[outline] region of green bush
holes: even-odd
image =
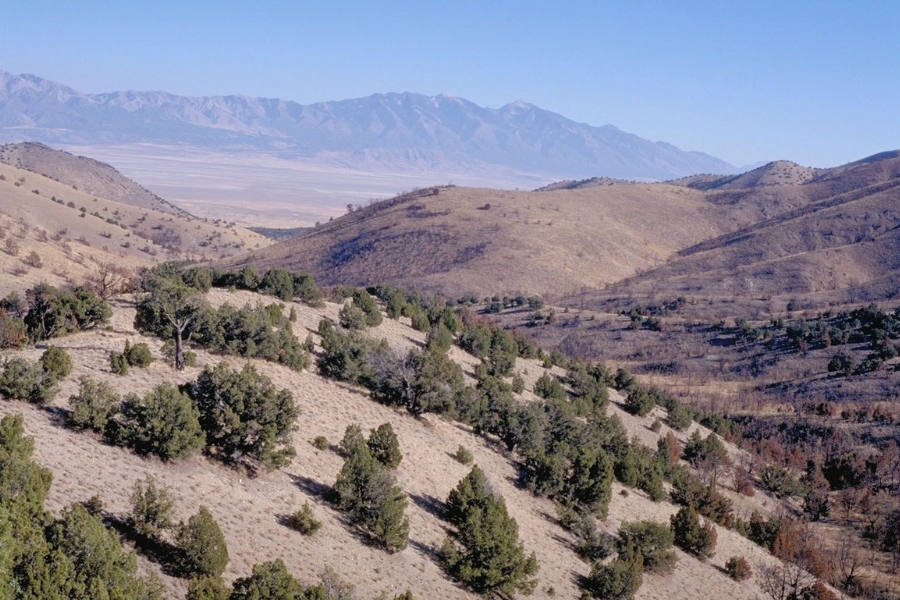
[[[585,586],[591,597],[601,600],[632,600],[642,583],[643,569],[641,554],[636,552],[630,554],[628,558],[618,558],[607,564],[599,562],[595,563],[587,580]]]
[[[545,371],[540,378],[537,379],[534,386],[534,393],[538,396],[544,399],[566,400],[567,396],[563,387],[557,379]]]
[[[128,365],[141,368],[146,368],[154,361],[149,347],[146,343],[139,343],[132,346],[127,339],[124,355],[128,363]]]
[[[369,327],[375,327],[381,324],[382,320],[382,316],[378,306],[374,298],[365,290],[358,289],[354,291],[353,296],[352,305],[364,313],[365,317],[365,325]]]
[[[363,435],[361,427],[356,424],[351,424],[346,427],[344,435],[338,447],[340,455],[347,458],[355,452],[362,446],[366,445],[366,441]]]
[[[198,411],[199,423],[206,435],[206,443],[227,460],[239,462],[257,461],[270,471],[286,465],[295,455],[292,434],[299,412],[289,390],[277,390],[271,380],[248,363],[239,371],[231,369],[225,362],[213,368],[208,366],[201,372],[196,381],[185,385],[184,389]]]
[[[39,284],[26,291],[26,301],[29,308],[23,319],[31,341],[40,341],[78,331],[90,329],[107,322],[113,313],[108,304],[87,287],[81,286],[77,287],[71,292],[64,292],[46,284]]]
[[[99,433],[104,431],[110,419],[117,411],[121,400],[108,382],[98,382],[85,375],[79,379],[79,390],[77,395],[70,396],[69,401],[72,411],[70,417],[71,423],[77,427],[89,429]]]
[[[717,538],[715,527],[708,522],[702,525],[695,509],[691,506],[684,506],[670,519],[671,526],[674,536],[674,543],[683,550],[703,561],[713,556]]]
[[[526,556],[524,547],[518,538],[518,528],[515,520],[509,517],[504,500],[487,490],[483,474],[477,466],[471,471],[448,496],[448,519],[456,527],[456,531],[444,541],[441,551],[443,563],[448,572],[478,593],[511,596],[517,592],[530,594],[536,586],[537,559],[533,553]]]
[[[110,364],[110,368],[112,372],[118,375],[123,376],[127,375],[129,371],[129,363],[126,356],[122,353],[111,351],[109,356]]]
[[[513,392],[519,394],[523,393],[525,389],[525,383],[523,379],[520,374],[516,374],[512,379],[511,383],[511,387]]]
[[[306,536],[310,536],[314,534],[322,527],[322,522],[316,519],[311,507],[307,501],[300,510],[290,515],[286,520],[288,526]]]
[[[273,561],[254,565],[250,576],[235,580],[234,589],[228,600],[331,600],[326,594],[306,593],[314,591],[308,590],[290,574],[280,558]],[[319,587],[314,590],[319,592]]]
[[[190,398],[169,383],[163,383],[158,385],[143,398],[133,394],[128,395],[122,403],[120,412],[110,421],[104,433],[114,441],[130,446],[138,452],[154,454],[165,460],[189,457],[203,447],[203,432],[200,426],[198,410],[193,406]]]
[[[205,576],[219,577],[224,571],[229,559],[228,551],[224,537],[217,523],[209,511],[202,505],[196,514],[192,515],[186,524],[180,524],[176,537],[176,546],[179,552],[179,565],[182,573],[190,577]]]
[[[229,600],[233,598],[232,592],[224,583],[220,577],[205,576],[207,577],[197,577],[190,580],[186,597],[186,600]]]
[[[630,390],[625,401],[625,408],[630,412],[638,416],[646,416],[656,405],[656,400],[653,395],[641,388],[635,387]]]
[[[655,573],[669,573],[674,569],[677,559],[675,552],[671,550],[674,540],[674,533],[670,528],[663,524],[648,520],[629,522],[622,523],[619,530],[619,555],[624,560],[629,560],[635,552],[641,554],[644,571]]]
[[[73,366],[72,358],[66,351],[55,346],[50,346],[41,356],[39,360],[44,372],[57,381],[63,379],[71,373]]]
[[[352,449],[339,474],[334,487],[339,501],[339,506],[348,513],[353,521],[361,525],[369,532],[376,543],[389,552],[396,552],[405,549],[408,543],[409,522],[404,512],[408,501],[392,474],[375,459],[365,444],[357,444]]]
[[[199,345],[228,354],[251,358],[260,358],[285,365],[294,370],[300,371],[308,366],[310,359],[309,354],[297,337],[293,333],[292,325],[278,304],[237,309],[226,303],[216,310],[204,309],[200,314],[193,340]]]
[[[447,352],[453,343],[453,336],[443,323],[438,323],[430,328],[426,337],[426,348],[430,350],[436,350],[440,352]]]
[[[321,450],[325,450],[329,449],[330,445],[327,437],[323,436],[316,436],[313,441],[313,445],[316,449]]]
[[[38,385],[42,376],[43,370],[40,366],[20,357],[6,359],[0,379],[0,393],[9,399],[20,400],[27,400]]]
[[[351,304],[349,304],[342,307],[339,311],[339,324],[345,329],[360,331],[366,329],[366,315],[361,309]]]

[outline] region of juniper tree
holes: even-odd
[[[227,547],[224,537],[216,521],[206,507],[201,506],[196,514],[192,515],[186,524],[180,524],[176,537],[176,546],[179,552],[179,562],[182,573],[191,576],[211,576],[218,577],[224,572],[229,559]]]

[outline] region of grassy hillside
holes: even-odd
[[[110,264],[129,269],[175,259],[203,260],[224,257],[246,248],[260,248],[272,243],[267,238],[230,223],[212,221],[125,204],[96,195],[35,173],[0,163],[0,268],[11,285],[22,290],[42,280],[55,284],[81,281],[95,275],[101,265]]]
[[[254,252],[227,263],[232,266],[251,264],[263,268],[276,266],[312,272],[323,284],[353,284],[394,283],[417,289],[443,292],[451,297],[471,292],[479,296],[496,292],[557,295],[609,284],[666,261],[681,249],[728,230],[726,210],[709,204],[700,192],[677,186],[630,184],[546,192],[524,192],[452,187],[426,189],[362,208],[263,252]]]
[[[53,149],[39,143],[26,142],[0,146],[0,162],[44,176],[69,186],[79,189],[88,194],[143,208],[188,217],[188,213],[159,197],[121,174],[111,166],[83,156],[75,156],[67,152]]]
[[[113,520],[126,518],[133,483],[151,473],[177,497],[176,518],[186,519],[200,504],[208,507],[224,531],[231,557],[225,580],[247,575],[254,563],[281,558],[301,581],[313,582],[327,565],[356,586],[358,598],[372,598],[384,592],[390,597],[408,587],[417,598],[477,598],[447,578],[436,557],[449,525],[441,518],[443,500],[469,469],[452,458],[460,444],[470,449],[495,491],[504,497],[527,550],[535,552],[541,566],[534,598],[577,598],[580,578],[588,574],[591,566],[576,557],[573,536],[559,525],[553,503],[517,486],[517,463],[497,440],[474,434],[470,428],[429,415],[418,418],[372,401],[363,389],[322,378],[311,370],[297,372],[263,361],[251,361],[258,370],[292,393],[301,413],[293,445],[298,455],[287,468],[254,478],[205,457],[167,463],[135,455],[130,450],[106,444],[94,435],[67,427],[68,396],[77,392],[77,379],[85,375],[112,383],[121,392],[145,393],[162,381],[181,383],[196,378],[202,367],[225,361],[237,368],[247,361],[197,350],[197,365],[178,374],[160,359],[161,340],[141,336],[133,329],[134,307],[128,298],[116,302],[109,328],[52,340],[71,354],[76,369],[61,384],[55,400],[43,407],[5,400],[0,403],[0,413],[24,413],[26,432],[36,438],[36,461],[50,468],[55,476],[47,506],[55,512],[73,501],[84,501],[97,494],[103,497],[105,514]],[[395,475],[409,498],[410,546],[393,556],[369,545],[325,497],[343,462],[333,449],[319,450],[311,443],[316,436],[326,436],[334,448],[347,426],[357,422],[365,432],[388,421],[397,433],[404,458]],[[761,594],[754,579],[737,584],[722,573],[726,559],[738,554],[757,566],[774,561],[765,551],[734,532],[717,526],[718,540],[716,556],[705,564],[678,550],[678,568],[670,575],[646,575],[636,598],[692,599],[711,593],[721,597],[753,599]],[[614,535],[622,521],[648,519],[666,522],[677,508],[667,502],[653,502],[642,492],[614,483],[609,515],[599,529]],[[670,429],[650,430],[653,419],[666,417],[661,408],[642,418],[622,410],[623,397],[612,391],[609,411],[620,419],[630,435],[651,447]],[[109,372],[109,352],[122,350],[126,341],[148,343],[157,361],[122,378]],[[426,339],[403,321],[387,320],[367,333],[399,349],[420,347]],[[298,317],[292,328],[300,339],[316,332],[321,317],[338,318],[339,305],[328,302],[321,309],[288,302]],[[282,524],[282,519],[308,501],[324,525],[314,538],[306,538]],[[271,303],[274,299],[246,292],[213,291],[207,296],[212,305]],[[767,515],[776,502],[760,492],[753,499],[725,490],[745,519],[753,509]],[[536,360],[518,359],[515,368],[525,381],[524,402],[543,370]],[[162,573],[162,579],[172,597],[184,597],[186,581]],[[477,360],[455,348],[450,353],[471,377]],[[3,352],[4,357],[38,358],[42,348]],[[158,572],[159,566],[139,551],[142,572]],[[697,425],[675,435],[684,443]]]

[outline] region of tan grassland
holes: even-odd
[[[130,268],[176,259],[206,260],[228,256],[246,249],[258,249],[271,244],[271,240],[232,223],[176,215],[130,205],[89,194],[39,174],[0,163],[0,273],[5,280],[4,286],[22,290],[42,281],[55,285],[81,282],[93,276],[101,263]],[[31,252],[37,253],[41,266],[36,267],[26,261]],[[17,248],[16,252],[10,251],[10,239]],[[82,206],[86,209],[84,218],[80,216]]]

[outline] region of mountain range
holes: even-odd
[[[733,165],[701,152],[685,151],[665,142],[652,142],[609,125],[595,128],[518,100],[494,110],[463,99],[446,95],[430,96],[412,93],[377,94],[363,98],[303,105],[287,100],[240,96],[188,97],[161,92],[122,91],[86,95],[67,86],[32,75],[16,75],[0,70],[0,142],[37,141],[60,146],[77,146],[133,144],[173,145],[236,152],[266,152],[280,157],[310,159],[345,168],[385,171],[425,170],[436,173],[515,172],[547,180],[601,176],[641,180],[666,180],[699,173],[732,174],[739,170]]]

